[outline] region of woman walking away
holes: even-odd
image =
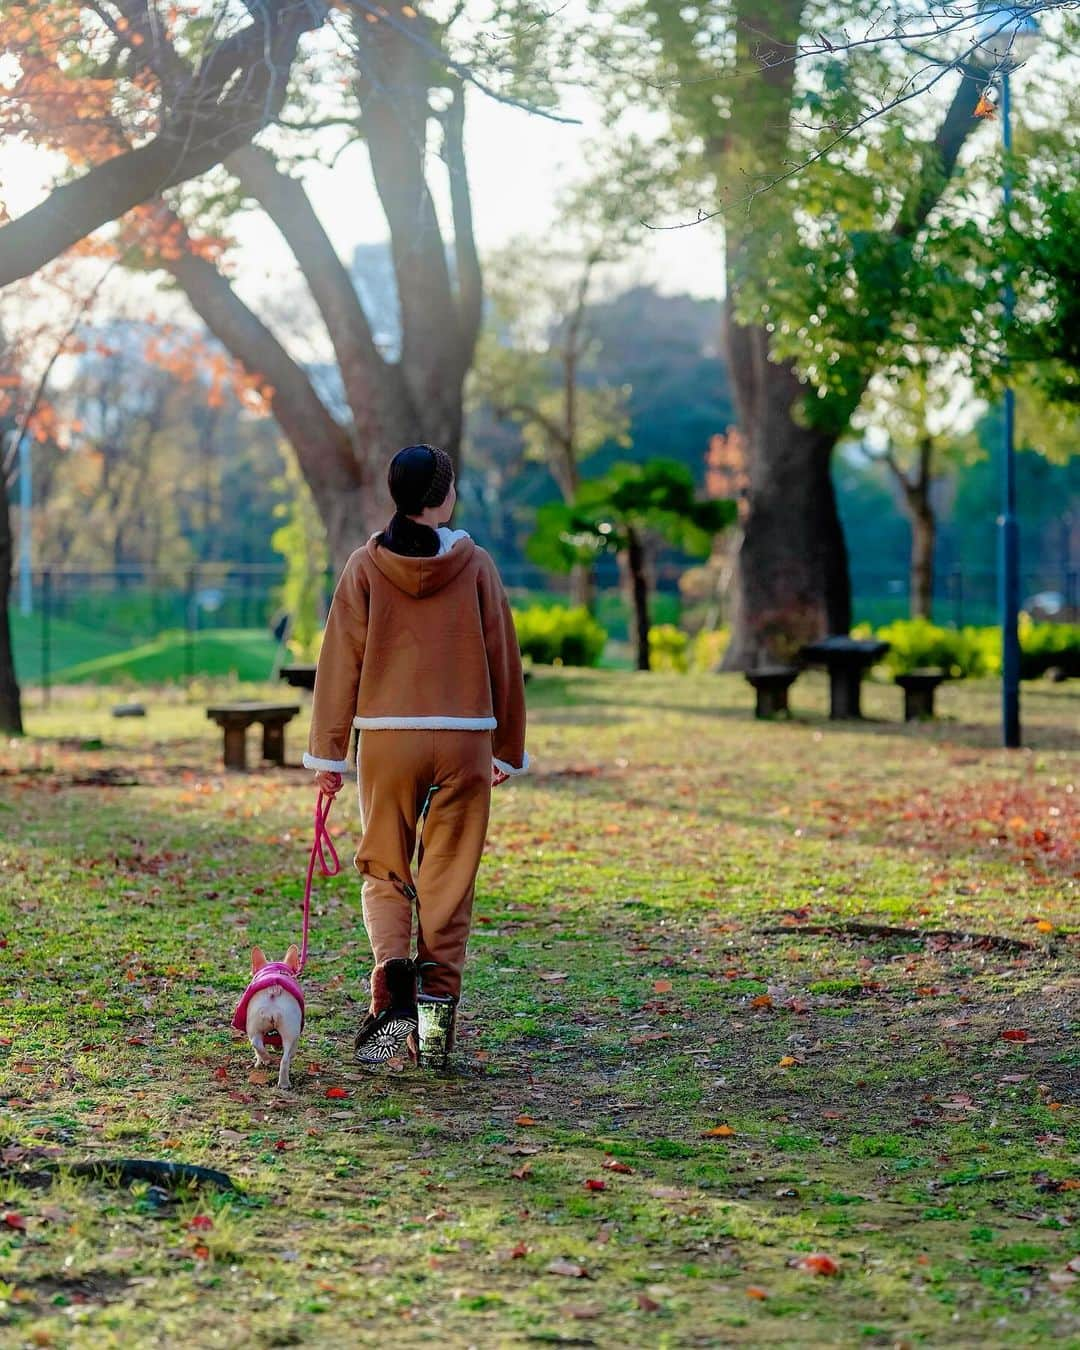
[[[456,500],[452,461],[441,449],[418,444],[399,451],[389,466],[389,488],[397,510],[387,528],[351,555],[340,577],[329,614],[317,669],[306,766],[315,770],[318,790],[334,796],[342,784],[351,729],[359,727],[358,772],[363,834],[354,860],[363,876],[363,917],[374,955],[370,1009],[356,1037],[356,1058],[370,1064],[403,1054],[415,1035],[420,1062],[444,1067],[451,1046],[477,873],[486,835],[492,786],[526,770],[524,686],[518,644],[506,595],[491,557],[464,532],[447,528]],[[413,910],[417,917],[416,957],[412,955]]]

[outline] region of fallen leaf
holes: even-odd
[[[797,1061],[794,1056],[786,1055],[779,1060],[779,1067],[788,1068],[796,1065]]]
[[[768,1298],[768,1293],[764,1288],[755,1285],[747,1286],[746,1293],[749,1298],[760,1300],[764,1300]]]
[[[568,972],[551,971],[553,972],[543,972],[539,973],[539,979],[545,982],[564,982],[568,977]]]
[[[209,1216],[200,1214],[195,1216],[189,1221],[188,1228],[191,1231],[207,1231],[213,1228],[213,1221]]]
[[[269,1083],[270,1079],[270,1074],[269,1070],[257,1069],[251,1071],[248,1075],[247,1081],[254,1085],[265,1085]]]
[[[647,1312],[655,1312],[660,1309],[661,1304],[646,1294],[642,1293],[637,1293],[636,1300],[639,1308]]]
[[[9,1211],[4,1213],[0,1221],[7,1227],[14,1230],[22,1231],[26,1231],[26,1221],[22,1215],[13,1211]]]
[[[734,1129],[726,1124],[722,1124],[700,1133],[702,1138],[717,1137],[732,1137],[735,1133]]]
[[[839,1273],[839,1264],[835,1259],[824,1253],[811,1253],[795,1262],[797,1268],[822,1276],[833,1276]]]
[[[1024,1029],[1008,1029],[1001,1032],[1001,1038],[1010,1041],[1027,1041],[1029,1038],[1029,1032]]]
[[[519,1126],[531,1126],[536,1124],[537,1122],[534,1117],[524,1114],[516,1116],[514,1123]]]
[[[210,1256],[210,1249],[204,1245],[197,1245],[194,1249],[194,1254],[197,1259],[202,1260],[207,1260]]]
[[[510,1174],[513,1178],[520,1180],[526,1180],[533,1174],[533,1168],[531,1163],[524,1163],[520,1168],[512,1170]]]
[[[600,1192],[606,1190],[606,1182],[601,1179],[586,1179],[583,1183],[586,1189],[592,1192]]]
[[[634,1169],[625,1163],[613,1158],[608,1158],[603,1161],[601,1165],[603,1169],[622,1174],[633,1174]]]
[[[569,1260],[560,1258],[552,1262],[546,1267],[547,1273],[572,1278],[582,1279],[591,1277],[585,1267]]]
[[[653,987],[653,992],[659,994],[671,992],[673,988],[673,984],[670,980],[662,979],[654,982]]]
[[[521,1259],[528,1255],[531,1249],[524,1241],[519,1241],[508,1253],[508,1259]]]
[[[1049,921],[1044,919],[1037,921],[1035,926],[1039,932],[1046,932],[1046,933],[1054,931],[1054,925]]]
[[[771,1008],[774,1004],[771,996],[767,994],[763,994],[752,998],[750,1006],[753,1008]]]
[[[346,1099],[350,1096],[347,1090],[339,1086],[334,1086],[326,1090],[325,1097],[329,1099]]]

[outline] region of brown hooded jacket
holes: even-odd
[[[523,773],[529,764],[524,745],[526,715],[520,654],[510,608],[493,560],[465,532],[439,529],[440,553],[433,557],[405,557],[382,547],[376,534],[349,558],[336,588],[326,625],[316,676],[306,767],[345,773],[351,730],[428,729],[482,730],[492,734],[494,760],[503,773]]]

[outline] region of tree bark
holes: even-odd
[[[934,560],[936,545],[936,521],[931,499],[933,458],[933,440],[925,431],[918,446],[918,458],[913,475],[909,475],[898,462],[890,448],[884,457],[902,492],[905,510],[912,528],[909,610],[912,618],[932,619],[934,580]]]
[[[746,670],[764,664],[789,662],[803,645],[830,633],[847,633],[852,619],[846,548],[830,472],[831,455],[837,438],[832,432],[802,425],[796,412],[807,391],[791,367],[768,360],[769,335],[764,328],[737,325],[728,302],[725,316],[729,371],[746,446],[749,481],[748,512],[736,560],[731,640],[722,665],[725,670]]]
[[[0,473],[0,587],[3,591],[0,606],[0,731],[13,735],[23,735],[20,691],[16,676],[9,616],[14,553],[7,483]]]
[[[934,584],[934,558],[936,546],[936,522],[928,498],[924,497],[921,507],[911,509],[912,532],[911,587],[910,612],[912,618],[932,619]]]
[[[643,539],[635,527],[627,526],[627,540],[626,555],[632,598],[637,651],[636,668],[640,671],[648,671],[650,667],[649,636],[650,621],[645,547]]]
[[[570,597],[573,607],[583,607],[590,615],[594,613],[595,605],[595,581],[594,568],[589,564],[584,563],[573,566],[570,577]]]
[[[425,437],[444,448],[457,465],[463,428],[462,386],[472,349],[452,285],[446,248],[425,172],[432,65],[427,51],[392,24],[355,21],[354,28],[362,78],[360,86],[362,117],[375,184],[389,224],[402,327],[401,368]],[[426,19],[414,17],[429,41],[438,37]],[[460,219],[460,195],[468,184],[459,176],[453,185],[459,196],[454,208]]]

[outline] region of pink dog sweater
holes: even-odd
[[[245,990],[234,1015],[232,1025],[235,1029],[246,1032],[246,1014],[249,1003],[256,993],[274,985],[279,985],[296,999],[301,1012],[301,1029],[303,1028],[305,1004],[303,993],[294,971],[283,962],[270,962],[263,966],[254,976]]]

